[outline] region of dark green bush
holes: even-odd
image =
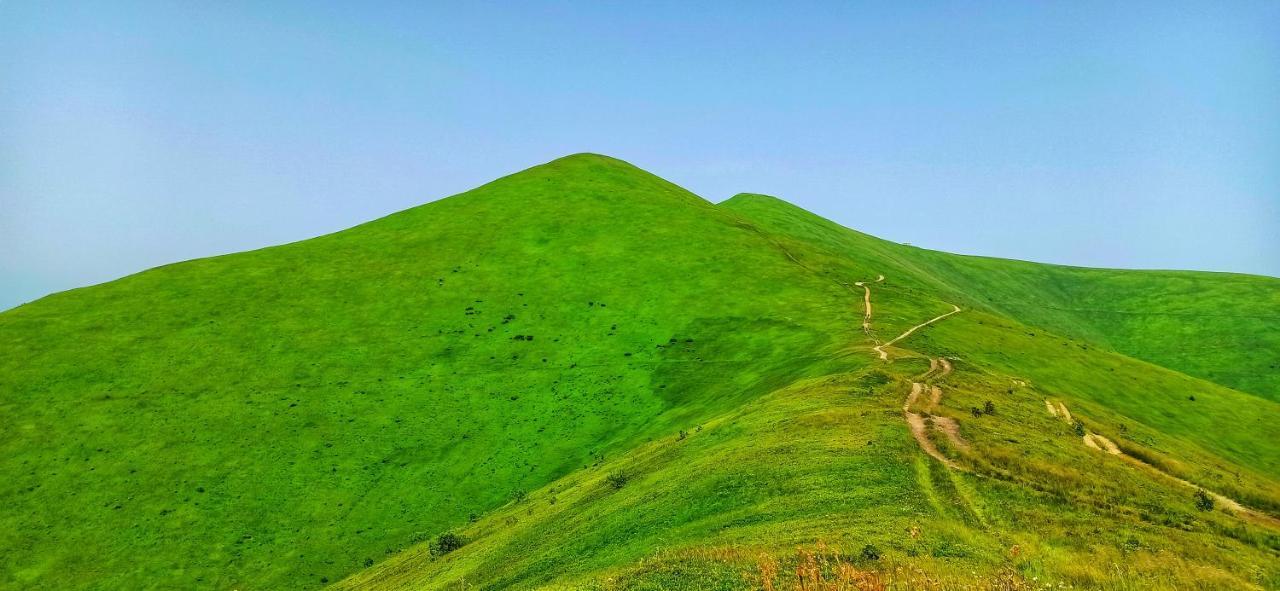
[[[465,543],[465,540],[459,536],[451,532],[446,532],[438,537],[431,545],[431,553],[438,556],[447,554],[462,547]]]
[[[1194,503],[1196,508],[1202,511],[1213,511],[1215,504],[1215,500],[1202,489],[1196,491],[1194,498]]]
[[[616,471],[609,474],[606,478],[606,483],[615,490],[620,489],[629,481],[630,476],[623,471]]]

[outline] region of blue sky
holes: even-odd
[[[58,290],[100,282],[164,263],[282,243],[325,233],[473,187],[505,174],[573,152],[601,152],[633,162],[715,202],[742,191],[774,194],[845,225],[893,240],[950,251],[1092,266],[1221,270],[1280,276],[1280,2],[987,3],[638,3],[76,3],[11,1],[0,3],[0,310]]]

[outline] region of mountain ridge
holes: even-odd
[[[1266,309],[1280,294],[1272,281],[1243,280],[1198,296],[1206,281],[1174,272],[1163,284],[1118,271],[1098,275],[998,259],[977,259],[907,247],[844,228],[776,198],[741,194],[716,205],[622,160],[576,153],[464,192],[314,239],[160,267],[101,285],[64,292],[0,314],[0,412],[18,427],[1,434],[3,549],[14,558],[0,573],[1,587],[95,588],[145,585],[242,588],[347,586],[374,589],[470,580],[489,586],[593,585],[619,572],[638,589],[674,574],[639,568],[655,548],[694,553],[662,567],[706,569],[740,582],[752,559],[842,533],[927,570],[983,577],[1051,575],[1063,581],[1109,580],[1074,563],[1128,550],[1128,534],[1153,552],[1145,574],[1183,577],[1174,555],[1238,588],[1249,565],[1277,552],[1274,532],[1231,512],[1194,513],[1180,479],[1266,514],[1280,514],[1277,411],[1267,365],[1275,326],[1265,317],[1219,326],[1171,325],[1236,346],[1234,351],[1189,350],[1184,339],[1163,339],[1167,323],[1126,325],[1042,309],[1043,301],[1127,301],[1149,306],[1167,293],[1194,316],[1227,300],[1238,309]],[[922,375],[945,392],[922,419],[943,463],[923,454],[899,413],[910,384]],[[1113,528],[1099,550],[1059,543],[1078,514]],[[1085,442],[1105,440],[1151,469],[1093,455],[1073,429],[1087,429]],[[1079,428],[1044,412],[1050,398],[1083,417]],[[734,543],[736,559],[703,560],[697,548]],[[443,557],[433,550],[447,532],[458,532],[467,545]],[[965,441],[959,448],[931,425],[949,422]],[[1210,539],[1228,550],[1188,555],[1196,542]],[[909,333],[956,304],[963,312]],[[873,347],[910,334],[879,359]],[[1219,381],[1136,358],[1145,355]],[[893,532],[926,527],[914,542]],[[1280,581],[1280,574],[1262,567],[1258,581]],[[1028,553],[1008,558],[1010,536]],[[674,579],[695,588],[711,579]]]

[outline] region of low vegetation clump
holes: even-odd
[[[437,537],[431,544],[431,553],[436,556],[442,556],[458,549],[465,545],[465,540],[456,534],[451,532],[446,532]]]
[[[1207,512],[1214,510],[1215,503],[1214,498],[1207,493],[1202,489],[1196,491],[1194,498],[1194,505],[1198,510]]]
[[[623,488],[630,480],[630,475],[623,471],[615,471],[607,475],[605,481],[608,486],[613,489],[616,490]]]

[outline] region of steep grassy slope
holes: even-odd
[[[722,204],[772,232],[805,241],[840,256],[852,256],[864,262],[874,261],[895,277],[1029,324],[1082,340],[1272,400],[1280,400],[1280,279],[1236,274],[1183,271],[1132,271],[1071,267],[950,254],[888,242],[844,228],[773,197],[743,193]]]
[[[718,207],[617,159],[582,154],[539,166],[454,197],[321,238],[264,250],[179,264],[48,298],[0,315],[0,414],[7,428],[0,432],[0,588],[347,588],[366,589],[579,587],[696,589],[789,586],[811,558],[827,574],[1026,588],[1049,584],[1121,588],[1264,588],[1280,585],[1280,537],[1272,516],[1280,513],[1280,406],[1266,398],[1274,378],[1249,374],[1266,363],[1276,324],[1259,311],[1280,296],[1272,279],[1228,278],[1233,287],[1168,302],[1159,291],[1177,283],[1163,275],[1070,269],[930,253],[858,234],[770,198],[744,195]],[[1146,320],[1121,329],[1077,309],[1109,298],[1130,305],[1168,305],[1172,323],[1231,305],[1231,331],[1185,322],[1226,347],[1247,347],[1238,370],[1225,352],[1198,348],[1195,360]],[[882,360],[873,347],[953,308],[965,309],[888,347]],[[913,383],[939,387],[939,401],[906,401]],[[1196,486],[1224,496],[1212,512],[1195,508]],[[466,544],[443,555],[437,541],[450,531]],[[1116,456],[1085,447],[1104,439],[1117,445]],[[865,330],[862,281],[875,311]],[[1045,410],[1058,403],[1077,415],[1070,421]],[[908,426],[912,414],[926,427],[917,440]]]
[[[446,555],[422,544],[339,584],[336,588],[368,590],[506,588],[697,589],[783,588],[801,583],[794,573],[818,571],[850,588],[876,588],[877,581],[905,588],[956,588],[1259,589],[1280,586],[1280,523],[1265,514],[1280,514],[1280,405],[1022,323],[984,306],[982,292],[968,293],[929,273],[929,261],[914,260],[915,250],[858,235],[844,238],[838,225],[806,236],[809,215],[764,199],[735,209],[786,250],[793,262],[830,279],[867,277],[871,269],[886,269],[884,282],[869,282],[874,312],[868,335],[856,335],[855,351],[874,360],[872,345],[949,308],[939,297],[986,309],[970,309],[917,331],[888,350],[889,360],[833,367],[828,375],[798,381],[703,423],[686,425],[613,460],[575,472],[454,532],[468,544]],[[914,380],[940,388],[938,404],[911,403],[933,425],[947,419],[958,428],[958,443],[934,426],[924,435],[954,467],[928,457],[911,435],[901,408]],[[1196,487],[1228,495],[1259,512],[1196,509]],[[1116,442],[1118,456],[1088,448],[1080,433]],[[927,360],[950,359],[954,372],[930,371]],[[1055,413],[1069,406],[1080,426]]]
[[[674,424],[734,408],[739,402],[787,383],[830,359],[855,331],[846,291],[793,265],[778,248],[728,214],[669,183],[616,160],[585,154],[552,162],[460,195],[329,236],[275,248],[167,266],[106,284],[58,294],[0,315],[0,526],[0,586],[11,588],[313,588],[453,525]]]
[[[1276,530],[1219,512],[1204,513],[1194,508],[1192,491],[1156,474],[1084,447],[1070,425],[1045,412],[1042,399],[1066,400],[1094,429],[1102,429],[1127,448],[1174,456],[1181,465],[1213,467],[1224,463],[1202,449],[1076,397],[1056,386],[1014,385],[1011,377],[958,361],[955,373],[934,382],[947,391],[934,414],[955,419],[971,449],[946,449],[964,468],[952,471],[921,453],[898,412],[910,379],[928,371],[922,358],[906,357],[877,368],[800,381],[717,418],[647,444],[618,459],[575,473],[456,531],[469,544],[440,557],[425,544],[343,582],[340,589],[387,590],[477,587],[649,589],[761,588],[760,572],[777,572],[778,589],[795,582],[796,546],[911,588],[1016,588],[1063,585],[1115,589],[1269,588],[1278,583]],[[1250,422],[1244,437],[1263,447],[1269,475],[1193,474],[1202,483],[1248,482],[1252,493],[1276,506],[1275,450],[1265,439],[1273,434]],[[1148,366],[1109,353],[1092,352],[1085,364],[1111,364],[1140,376]],[[942,323],[920,346],[941,349],[949,345]],[[975,418],[968,410],[993,399],[997,411]],[[1193,381],[1159,369],[1155,380]],[[619,489],[607,477],[619,473],[629,476]],[[1043,353],[1031,344],[1016,349],[1030,355]],[[1223,428],[1232,418],[1218,416],[1209,422]],[[1250,412],[1276,417],[1274,407]],[[1144,388],[1155,383],[1125,375]],[[869,546],[879,558],[861,557]]]

